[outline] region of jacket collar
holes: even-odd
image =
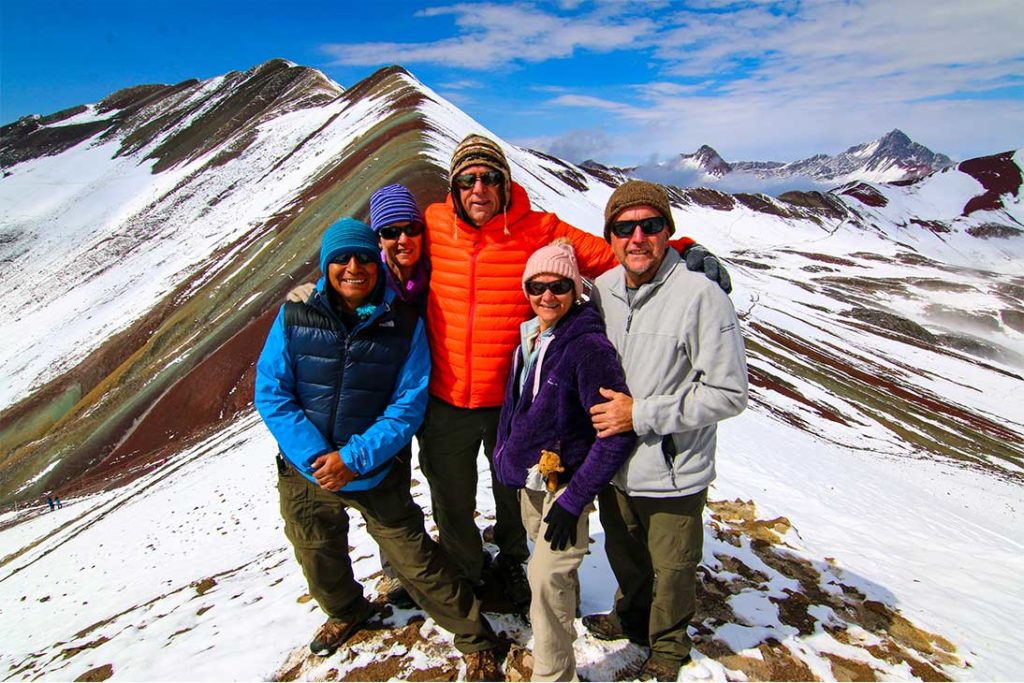
[[[340,323],[340,318],[329,301],[326,291],[327,284],[326,276],[322,275],[318,281],[313,295],[307,303],[318,307]],[[388,287],[383,287],[381,303],[375,306],[373,313],[365,320],[360,322],[350,333],[369,325],[383,315],[391,310],[392,303],[396,297],[396,293]]]
[[[682,260],[674,248],[667,246],[663,260],[651,281],[640,286],[634,297],[632,306],[635,307],[641,304],[653,295],[657,290],[668,278]],[[627,291],[624,267],[620,266],[618,271],[620,276],[614,284],[610,291],[617,298],[624,302],[629,302]]]

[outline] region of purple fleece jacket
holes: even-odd
[[[517,349],[500,415],[494,465],[498,481],[513,488],[524,488],[528,469],[538,463],[542,449],[558,452],[566,472],[559,474],[559,484],[568,480],[568,487],[556,503],[577,516],[611,479],[633,451],[637,437],[633,431],[601,439],[596,438],[589,411],[590,407],[605,400],[598,391],[603,387],[628,393],[623,371],[614,348],[606,336],[604,323],[591,302],[573,307],[557,324],[548,346],[531,371],[519,395],[519,376],[525,360],[521,348]],[[533,396],[534,379],[537,372],[541,373],[538,394]]]

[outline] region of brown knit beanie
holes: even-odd
[[[469,222],[468,217],[464,215],[459,198],[459,192],[454,183],[455,177],[463,172],[466,168],[476,165],[485,165],[502,173],[504,177],[502,188],[502,210],[507,209],[511,198],[511,184],[510,167],[502,149],[499,145],[490,139],[478,134],[470,134],[461,141],[454,151],[451,160],[449,180],[454,205],[460,217]]]
[[[552,274],[568,278],[574,282],[574,299],[579,299],[582,295],[582,281],[574,249],[571,243],[561,238],[537,250],[528,259],[522,278],[523,287],[525,293],[525,285],[532,277],[542,274]]]
[[[674,233],[675,229],[669,198],[664,188],[660,185],[644,181],[630,180],[618,187],[613,193],[609,199],[605,209],[605,221],[604,234],[605,240],[610,242],[610,227],[620,213],[627,209],[639,206],[648,206],[656,211],[666,218],[670,235]]]

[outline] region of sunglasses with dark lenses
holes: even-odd
[[[387,240],[394,240],[399,238],[402,233],[409,237],[415,237],[419,235],[423,232],[423,224],[418,222],[411,222],[404,226],[392,225],[387,225],[382,227],[377,231],[380,237]]]
[[[610,227],[611,233],[620,238],[627,238],[631,236],[638,225],[644,235],[651,235],[658,234],[666,228],[667,224],[666,218],[662,216],[654,216],[646,218],[635,220],[613,222]]]
[[[526,292],[533,296],[541,296],[546,290],[550,290],[553,295],[563,295],[568,293],[573,290],[574,284],[572,280],[567,278],[562,278],[557,280],[549,282],[540,282],[532,280],[528,281],[525,285]]]
[[[354,255],[359,264],[369,264],[377,261],[377,256],[378,255],[360,251],[361,252],[344,253],[339,255],[332,259],[331,263],[337,263],[346,266]]]
[[[478,174],[462,174],[455,176],[454,182],[457,187],[464,190],[471,189],[479,179],[485,186],[496,186],[502,183],[504,177],[502,173],[493,170]]]

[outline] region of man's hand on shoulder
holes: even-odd
[[[597,438],[604,438],[633,430],[632,414],[633,398],[627,394],[604,388],[600,388],[600,395],[609,400],[603,403],[596,404],[590,408],[592,423],[597,433]]]
[[[338,450],[330,453],[320,456],[312,463],[313,475],[322,488],[333,492],[341,489],[355,478],[356,474],[349,469],[341,459]]]
[[[304,283],[295,287],[287,293],[286,300],[289,302],[306,303],[311,297],[316,287],[315,283]]]
[[[694,242],[685,247],[681,254],[689,271],[703,272],[707,278],[718,284],[728,295],[732,290],[731,278],[726,268],[717,257],[700,244]]]

